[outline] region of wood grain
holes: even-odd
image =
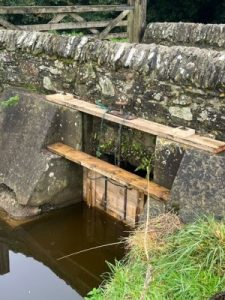
[[[195,148],[207,151],[208,152],[216,154],[225,151],[225,142],[217,140],[195,134],[193,129],[189,129],[175,128],[140,118],[132,120],[125,119],[111,114],[94,104],[78,99],[74,98],[73,95],[69,94],[64,95],[60,94],[55,94],[46,96],[46,100],[53,103],[61,105],[95,116],[113,122],[154,135],[170,140]]]
[[[110,164],[97,158],[80,151],[76,150],[71,147],[61,143],[58,143],[47,146],[48,150],[63,157],[84,167],[88,169],[98,173],[110,179],[115,181],[120,184],[132,188],[134,188],[157,199],[167,201],[169,197],[169,190],[153,182],[147,180],[134,174],[120,168],[116,166]]]

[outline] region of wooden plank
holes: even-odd
[[[73,13],[69,15],[76,21],[79,22],[86,22],[86,20],[82,17],[79,15],[75,13]],[[99,34],[99,31],[96,29],[89,29],[90,32],[94,34]]]
[[[125,222],[130,225],[134,225],[137,217],[137,208],[139,204],[139,192],[135,189],[127,189],[127,195],[126,216],[125,213],[124,207],[125,193],[125,186],[119,186],[112,181],[107,181],[107,193],[106,210],[104,201],[105,199],[105,179],[101,178],[100,174],[90,170],[84,169],[84,186],[83,184],[84,192],[84,200],[90,205],[105,210],[109,214]],[[144,204],[144,199],[142,196],[142,203],[143,201],[142,207]]]
[[[147,0],[137,0],[139,1],[133,0],[127,0],[130,5],[134,6],[134,10],[130,13],[128,23],[128,31],[129,41],[133,43],[137,43],[141,42],[142,37],[146,26],[146,20],[147,4]]]
[[[57,143],[47,146],[48,150],[61,156],[84,167],[89,169],[117,182],[121,184],[141,191],[148,195],[148,193],[154,198],[167,201],[169,196],[169,190],[156,184],[138,176],[106,162],[82,152],[75,149],[71,147],[61,143]]]
[[[134,39],[134,10],[130,11],[130,12],[128,16],[128,20],[127,33],[128,38],[130,43],[133,43]],[[135,5],[135,0],[128,0],[128,3],[129,5],[134,7]]]
[[[102,21],[82,22],[74,22],[62,23],[50,24],[52,23],[44,24],[26,25],[22,25],[18,26],[19,28],[20,29],[30,31],[43,31],[56,30],[71,29],[75,29],[94,28],[98,28],[105,27],[109,24],[111,20],[107,21]],[[115,26],[122,26],[120,27],[127,26],[127,21],[121,21]]]
[[[0,6],[0,14],[40,14],[61,13],[70,13],[91,12],[114,12],[112,11],[118,12],[126,10],[128,10],[132,11],[134,8],[133,6],[125,5],[76,5],[72,6]]]
[[[20,28],[14,25],[6,20],[2,18],[0,18],[0,26],[1,24],[4,28],[14,30],[20,30]]]
[[[64,17],[68,15],[69,14],[59,14],[55,16],[54,15],[53,19],[48,22],[48,24],[53,24],[51,23],[55,24],[53,23],[58,23],[64,19]]]
[[[55,94],[46,96],[46,100],[52,102],[56,104],[62,105],[100,118],[113,122],[154,135],[186,145],[192,147],[210,152],[216,154],[225,151],[225,142],[212,139],[202,136],[195,134],[194,133],[193,129],[174,128],[154,122],[147,120],[139,118],[133,120],[129,120],[122,118],[116,116],[106,112],[107,111],[103,109],[94,104],[81,100],[74,98],[73,95],[69,94],[64,95],[60,94]]]
[[[100,33],[98,37],[100,38],[98,39],[102,39],[105,38],[114,27],[118,26],[119,23],[128,15],[129,11],[130,10],[126,10],[122,12],[122,13],[109,23],[107,27]]]

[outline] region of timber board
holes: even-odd
[[[58,143],[47,146],[48,150],[63,157],[84,167],[88,169],[98,173],[123,185],[134,188],[146,194],[148,194],[154,198],[162,200],[167,201],[169,197],[169,190],[157,184],[120,168],[109,163],[92,156],[61,143]]]
[[[105,110],[92,103],[78,99],[74,98],[72,94],[55,94],[53,95],[47,95],[46,100],[53,103],[71,108],[97,117],[129,127],[138,130],[154,135],[170,140],[195,148],[199,149],[215,154],[225,151],[225,142],[198,135],[197,135],[193,129],[189,129],[175,128],[140,118],[130,120],[113,115],[109,113]]]

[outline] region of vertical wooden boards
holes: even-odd
[[[144,193],[140,193],[138,190],[129,188],[125,186],[121,185],[114,181],[108,179],[93,171],[84,168],[83,197],[89,206],[96,207],[106,211],[110,215],[132,226],[134,226],[139,214],[143,208],[144,204]]]

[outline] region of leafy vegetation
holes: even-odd
[[[5,109],[5,108],[14,106],[18,104],[19,100],[19,96],[18,95],[14,95],[16,96],[13,96],[8,99],[1,102],[0,103],[0,109]]]
[[[175,233],[157,236],[160,231],[159,223],[155,222],[155,229],[149,230],[149,236],[148,245],[151,268],[151,279],[146,291],[145,299],[158,300],[174,299],[181,300],[185,300],[196,299],[194,300],[209,299],[212,295],[225,290],[225,222],[216,222],[213,218],[208,218],[182,227]],[[99,289],[95,289],[88,295],[86,299],[98,300],[115,299],[140,299],[143,289],[146,273],[148,266],[141,241],[141,232],[143,236],[143,231],[138,230],[131,238],[132,249],[126,258],[121,262],[116,262],[114,266],[110,265],[113,276],[106,278],[104,284]]]
[[[225,0],[147,0],[148,4],[147,21],[172,21],[177,22],[182,21],[189,22],[212,23],[225,23]],[[81,4],[85,5],[92,4],[90,5],[105,4],[123,4],[128,2],[125,0],[0,0],[0,5],[74,5]],[[28,15],[23,17],[19,16],[11,16],[10,18],[17,22],[23,23],[29,21],[33,23],[38,23],[43,16],[36,16]],[[100,20],[106,16],[110,16],[110,13],[106,14],[102,13],[93,13],[91,14],[86,14],[85,17],[89,20],[93,19]],[[49,19],[50,17],[46,15],[44,18]]]

